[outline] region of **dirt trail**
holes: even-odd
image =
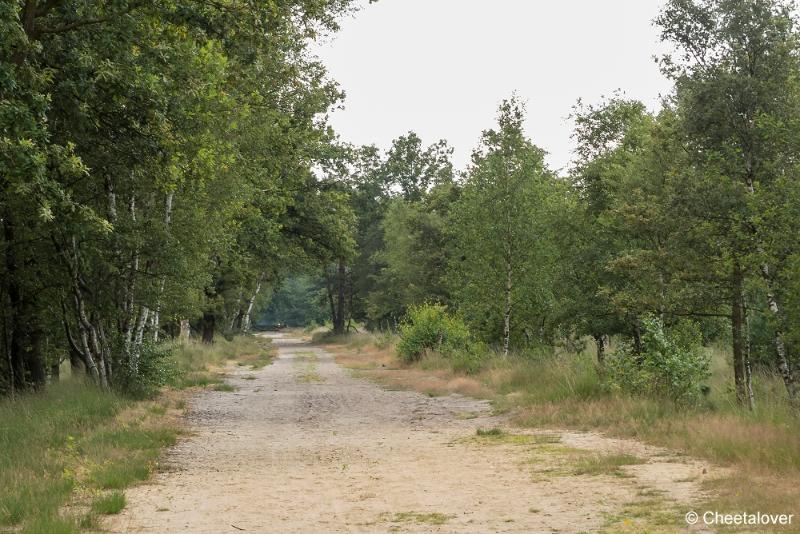
[[[166,468],[149,483],[127,490],[128,507],[106,527],[112,532],[187,532],[198,533],[251,532],[574,532],[595,531],[638,504],[667,510],[670,515],[685,513],[689,504],[700,496],[697,484],[707,466],[638,444],[587,433],[563,433],[529,437],[509,436],[498,439],[476,437],[476,429],[503,426],[503,419],[491,416],[488,403],[454,395],[434,398],[407,391],[388,391],[365,380],[353,378],[324,350],[277,334],[279,356],[273,364],[261,370],[232,369],[229,382],[238,388],[235,392],[203,392],[192,401],[188,418],[191,434],[167,453]],[[624,467],[614,475],[575,475],[568,466],[576,450],[601,454],[635,454],[648,462]]]

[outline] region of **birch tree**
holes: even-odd
[[[671,0],[656,21],[662,29],[662,38],[675,46],[678,52],[663,59],[663,70],[675,80],[677,101],[694,161],[705,168],[718,172],[721,179],[732,176],[743,193],[739,204],[720,206],[721,214],[739,221],[737,231],[743,241],[738,260],[744,270],[736,276],[746,281],[747,273],[758,276],[765,287],[768,312],[772,317],[775,360],[791,401],[797,403],[799,399],[795,357],[786,341],[786,328],[792,321],[784,304],[786,293],[779,283],[784,262],[769,251],[768,245],[775,230],[762,199],[785,197],[790,191],[778,192],[783,187],[796,188],[795,168],[798,151],[796,111],[799,100],[797,76],[800,69],[796,23],[790,3],[779,0]]]
[[[469,323],[487,339],[500,341],[504,355],[511,351],[512,339],[520,340],[543,336],[547,317],[553,268],[553,252],[548,223],[557,189],[553,175],[544,165],[544,152],[529,141],[523,133],[524,105],[515,97],[503,102],[499,109],[497,128],[484,131],[480,145],[473,153],[471,164],[466,174],[460,199],[452,208],[452,227],[454,247],[450,270],[450,283],[457,305]]]

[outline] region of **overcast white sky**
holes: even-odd
[[[670,85],[662,76],[652,57],[663,50],[651,22],[659,10],[662,0],[378,0],[343,22],[342,31],[314,49],[347,94],[344,110],[336,111],[331,117],[333,125],[345,141],[389,147],[393,138],[414,129],[427,144],[444,137],[455,149],[454,162],[457,168],[464,168],[483,130],[493,126],[498,103],[516,91],[528,104],[526,129],[533,142],[549,152],[548,162],[553,169],[566,167],[572,155],[571,122],[566,118],[579,97],[590,104],[620,88],[629,96],[644,101],[652,110],[658,107],[660,94],[668,93]]]

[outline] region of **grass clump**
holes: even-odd
[[[238,389],[234,386],[230,384],[226,383],[220,383],[215,385],[213,389],[214,391],[223,392],[233,392],[237,390]]]
[[[126,505],[126,499],[124,493],[119,491],[115,491],[97,498],[94,500],[91,506],[92,513],[106,515],[112,515],[120,513]]]
[[[489,429],[483,429],[479,428],[475,431],[477,436],[486,437],[501,437],[504,433],[502,429],[496,427]]]
[[[149,477],[151,470],[150,466],[146,464],[116,463],[111,463],[99,467],[91,473],[90,478],[93,484],[102,489],[121,489],[131,485],[136,482],[145,480]]]
[[[415,512],[402,512],[396,513],[389,517],[388,521],[393,523],[412,522],[431,525],[441,525],[446,523],[452,516],[436,512],[422,513],[424,512]]]
[[[593,455],[577,460],[573,472],[577,475],[606,475],[623,476],[624,472],[620,468],[624,466],[640,464],[647,462],[645,460],[629,454],[613,454],[609,455]]]

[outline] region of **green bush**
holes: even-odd
[[[478,342],[468,343],[465,347],[457,348],[449,348],[444,351],[444,356],[451,361],[452,368],[455,372],[470,375],[477,374],[482,370],[489,360],[491,356],[489,348],[484,343]]]
[[[400,327],[400,341],[397,347],[398,354],[407,362],[418,361],[427,350],[439,350],[445,352],[466,349],[469,344],[470,336],[469,331],[464,322],[457,318],[448,314],[444,306],[436,304],[426,304],[411,307],[404,322]]]
[[[174,344],[167,342],[159,343],[145,342],[142,346],[136,373],[126,365],[120,365],[116,371],[115,382],[123,392],[136,398],[147,398],[157,393],[160,388],[175,382],[179,374],[178,367],[174,353]]]
[[[707,389],[705,384],[710,375],[708,355],[702,350],[700,334],[692,323],[684,323],[667,332],[661,320],[656,317],[648,317],[643,320],[642,352],[638,355],[630,343],[621,343],[620,347],[607,361],[607,377],[612,388],[638,395],[666,397],[678,404],[696,404],[702,397],[703,392]]]

